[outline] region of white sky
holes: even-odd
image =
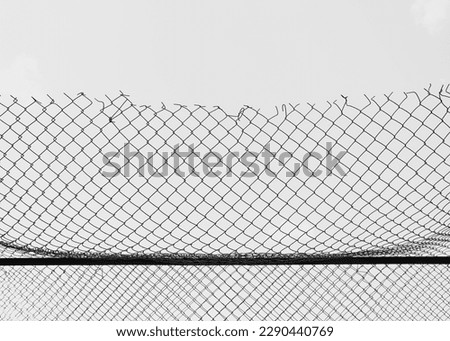
[[[0,93],[20,96],[85,92],[93,96],[118,93],[119,89],[131,95],[136,102],[146,104],[173,103],[217,105],[236,111],[244,104],[265,108],[287,102],[333,100],[341,94],[349,95],[366,93],[371,95],[423,88],[430,83],[439,84],[450,82],[450,27],[449,22],[450,0],[386,1],[268,1],[264,0],[230,1],[197,0],[157,1],[3,1],[0,13]]]

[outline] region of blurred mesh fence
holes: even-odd
[[[410,264],[392,265],[379,264],[375,265],[308,265],[224,266],[93,266],[3,267],[0,271],[0,315],[2,319],[59,320],[447,320],[449,316],[450,296],[448,288],[450,284],[449,265],[426,265]]]
[[[0,259],[27,257],[100,259],[113,261],[123,259],[196,259],[198,266],[145,266],[141,265],[2,267],[0,318],[9,319],[303,319],[448,319],[449,300],[446,291],[449,278],[448,265],[399,264],[357,265],[268,265],[274,256],[285,260],[363,256],[450,256],[450,114],[449,86],[374,98],[342,99],[324,104],[285,104],[268,116],[247,105],[235,115],[227,114],[222,108],[178,105],[154,107],[134,104],[127,94],[98,100],[81,93],[73,97],[22,102],[15,98],[0,97],[0,247]],[[239,266],[207,266],[210,259],[238,259]],[[248,266],[245,260],[256,259],[269,261],[264,266]]]

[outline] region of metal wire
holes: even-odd
[[[134,104],[127,94],[96,100],[83,93],[57,99],[22,101],[13,97],[0,97],[0,256],[6,278],[2,281],[1,318],[72,319],[119,319],[157,316],[162,319],[255,318],[333,319],[388,318],[448,318],[448,297],[431,297],[448,286],[448,258],[450,254],[450,95],[448,87],[430,88],[423,91],[364,98],[364,104],[345,97],[326,104],[286,104],[272,116],[246,105],[234,116],[217,107],[175,105],[156,107]],[[200,156],[213,152],[230,158],[232,165],[206,163]],[[110,152],[123,162],[120,169],[105,162],[105,155]],[[103,269],[94,294],[88,292],[87,283],[97,276],[97,269]],[[154,303],[140,291],[145,286],[145,294],[160,293],[167,301]],[[251,165],[233,156],[250,152],[255,161]],[[179,165],[167,161],[176,150],[184,153]],[[258,156],[269,153],[277,156],[269,164]],[[156,164],[141,163],[141,156],[149,156]],[[431,309],[424,308],[423,299],[429,300]],[[314,161],[303,158],[314,151]],[[113,177],[104,174],[113,169],[117,171]],[[430,283],[432,290],[416,283]],[[127,147],[134,157],[125,157]],[[408,257],[421,264],[409,264]],[[300,305],[306,300],[310,307]]]

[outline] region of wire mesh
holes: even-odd
[[[449,265],[420,265],[414,264],[390,265],[378,264],[374,265],[332,265],[196,266],[91,266],[3,267],[0,271],[1,276],[0,315],[2,319],[19,320],[260,320],[449,320],[450,295],[447,289],[450,283]]]
[[[399,264],[357,265],[350,264],[245,266],[247,259],[297,259],[333,258],[357,256],[450,256],[450,158],[450,94],[447,87],[429,88],[423,91],[364,98],[355,104],[346,97],[324,104],[286,104],[269,117],[253,107],[245,106],[235,115],[228,114],[220,107],[174,105],[155,107],[135,104],[125,93],[99,101],[84,94],[24,102],[13,97],[0,100],[0,161],[0,258],[9,259],[24,257],[104,259],[197,259],[197,267],[112,265],[97,267],[3,267],[1,318],[76,319],[125,319],[129,318],[188,319],[264,319],[368,319],[440,319],[448,317],[448,296],[444,293],[448,279],[448,265]],[[236,259],[240,266],[207,266],[209,259],[224,260]]]

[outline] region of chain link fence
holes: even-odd
[[[447,264],[382,264],[385,256],[420,257],[450,257],[450,94],[447,87],[430,88],[420,91],[353,100],[346,97],[323,104],[285,104],[269,115],[247,105],[233,116],[218,107],[173,105],[149,106],[136,104],[125,94],[99,100],[82,93],[57,99],[21,101],[13,97],[0,99],[0,241],[2,266],[0,319],[420,319],[448,319],[449,301],[447,290],[449,275]],[[52,258],[100,260],[110,262],[102,266],[51,266]],[[23,258],[49,259],[48,266],[7,266],[8,260]],[[380,257],[377,265],[339,264],[340,257]],[[336,264],[293,265],[303,259],[336,259]],[[178,265],[138,265],[143,260],[166,263],[173,259]],[[123,258],[137,265],[118,265]],[[273,259],[282,260],[283,265],[271,265]],[[257,258],[259,265],[248,265]]]
[[[450,284],[449,265],[390,264],[362,265],[341,265],[185,266],[134,266],[130,265],[86,266],[3,267],[0,271],[1,280],[0,313],[2,319],[25,320],[229,320],[449,320],[450,293],[447,289]]]

